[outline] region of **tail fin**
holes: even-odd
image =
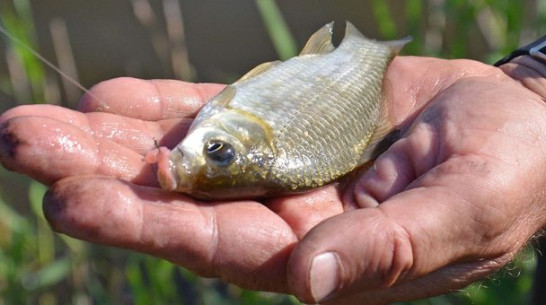
[[[413,40],[413,36],[408,36],[401,39],[389,41],[377,41],[373,39],[368,38],[359,31],[352,23],[347,21],[346,23],[345,38],[350,37],[358,37],[363,39],[370,40],[383,45],[387,46],[392,52],[395,55],[399,54],[403,47],[408,43]]]

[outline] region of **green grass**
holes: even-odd
[[[244,290],[215,280],[199,278],[184,269],[153,257],[83,242],[52,232],[42,215],[41,202],[46,187],[0,168],[0,304],[216,304],[257,304],[286,305],[299,303],[292,297]],[[416,38],[406,49],[407,53],[448,58],[469,57],[490,63],[512,50],[522,41],[540,36],[546,29],[546,5],[542,4],[537,10],[523,11],[521,3],[514,1],[465,1],[459,0],[433,1],[411,0],[403,2],[371,0],[372,14],[382,39],[395,39],[410,34]],[[525,304],[529,298],[535,261],[531,250],[527,249],[522,256],[498,274],[456,293],[420,301],[401,303],[410,305],[427,304],[443,305],[454,304],[492,305],[497,304]],[[6,71],[0,71],[0,90],[17,101],[60,103],[62,101],[49,99],[46,67],[26,49],[9,41],[4,41],[4,53],[20,73],[16,76]],[[296,43],[291,33],[293,26],[284,19],[282,12],[273,0],[256,0],[256,5],[280,59],[285,59],[297,53]],[[2,26],[30,46],[37,49],[31,2],[25,0],[16,0],[13,5],[0,4],[0,18]],[[472,49],[469,42],[486,39],[485,52]],[[477,33],[469,38],[467,32]]]
[[[296,55],[297,51],[296,43],[290,32],[290,31],[279,9],[274,0],[256,0],[256,5],[261,16],[278,55],[280,60],[285,60]]]

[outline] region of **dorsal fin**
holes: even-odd
[[[271,62],[266,62],[259,65],[255,67],[244,75],[238,80],[237,79],[236,83],[240,83],[250,79],[267,71],[279,64],[282,61],[273,61]]]
[[[300,53],[300,55],[313,54],[324,54],[332,52],[335,48],[331,41],[332,36],[333,32],[333,22],[327,24],[320,29],[311,36],[304,47]]]
[[[346,20],[346,25],[345,30],[344,39],[348,37],[353,37],[351,36],[363,38],[369,40],[371,40],[361,33],[351,22],[347,21]]]

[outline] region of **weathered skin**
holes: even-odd
[[[391,60],[407,41],[379,42],[367,39],[347,22],[346,35],[337,49],[331,43],[332,24],[326,25],[311,37],[300,55],[284,62],[265,63],[257,67],[235,83],[226,87],[221,93],[205,105],[194,121],[185,139],[172,151],[161,148],[158,157],[158,175],[161,186],[165,189],[187,193],[199,199],[223,199],[246,198],[276,195],[303,191],[321,186],[344,176],[372,159],[384,148],[381,142],[394,128],[387,118],[389,111],[382,91],[383,77]]]

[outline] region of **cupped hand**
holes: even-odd
[[[182,138],[195,114],[205,101],[222,89],[221,85],[184,83],[175,81],[145,81],[125,78],[108,81],[95,86],[80,102],[79,112],[48,105],[21,106],[0,116],[0,160],[5,167],[28,175],[51,186],[44,200],[44,212],[55,230],[88,241],[131,249],[161,257],[188,268],[201,275],[218,277],[246,288],[295,294],[301,301],[337,304],[377,304],[427,297],[460,288],[502,267],[544,223],[544,206],[546,179],[546,109],[541,96],[528,89],[538,80],[520,66],[504,72],[532,76],[515,80],[499,69],[468,60],[451,61],[414,57],[397,57],[387,72],[387,92],[393,110],[390,117],[403,131],[402,137],[380,156],[367,172],[341,184],[334,184],[303,194],[271,199],[265,202],[247,201],[203,203],[181,194],[165,192],[157,187],[154,166],[144,162],[144,156],[158,144],[172,147]]]

